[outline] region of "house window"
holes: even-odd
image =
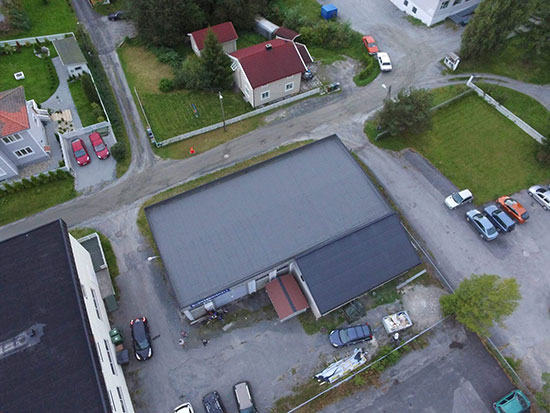
[[[26,147],[13,152],[19,158],[21,158],[29,155],[34,153],[33,149],[30,147]]]
[[[270,91],[266,91],[262,92],[261,96],[261,100],[264,100],[269,98],[270,96]]]
[[[454,0],[453,5],[454,6],[459,4],[463,1],[461,0]]]
[[[83,293],[83,297],[86,299],[88,298],[87,295],[86,291],[85,286],[81,284],[81,289]]]
[[[412,13],[416,13],[417,12],[417,8],[415,7],[412,8]]]
[[[285,91],[289,91],[293,90],[294,86],[294,82],[290,82],[285,85]]]
[[[100,358],[101,362],[103,362],[103,358],[99,343],[96,342],[96,343],[98,354]]]
[[[406,6],[407,6],[409,2],[407,1],[409,0],[404,0],[403,4]]]
[[[4,137],[2,139],[5,144],[8,144],[16,142],[23,139],[18,133],[12,135]]]
[[[250,91],[248,87],[245,87],[245,94],[246,96],[250,96]]]
[[[444,1],[441,5],[440,9],[444,9],[448,7],[449,3],[449,1]]]
[[[127,412],[121,388],[117,386],[117,391],[119,398],[122,409],[122,412]]]
[[[0,177],[6,175],[6,173],[0,166]]]
[[[115,411],[116,413],[116,409],[113,396],[111,391],[109,388],[109,393],[110,403],[112,411]]]
[[[110,347],[108,341],[104,339],[104,343],[106,351],[109,361],[112,373],[116,376],[117,375],[112,356]]]
[[[238,63],[235,61],[234,60],[231,64],[231,67],[232,71],[236,71],[238,67]]]
[[[97,316],[101,321],[101,315],[98,304],[95,291],[93,288],[90,288],[90,289],[92,296],[92,297],[96,311]]]

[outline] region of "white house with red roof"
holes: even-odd
[[[200,57],[201,53],[204,48],[204,42],[209,30],[213,31],[222,47],[225,53],[229,54],[237,50],[236,40],[239,38],[232,23],[230,22],[226,22],[220,24],[202,29],[188,34],[190,38],[192,48],[196,55]]]
[[[47,111],[38,108],[34,100],[26,100],[23,86],[0,92],[0,181],[18,177],[20,169],[28,165],[47,160],[49,156],[43,147],[48,145],[44,128],[41,119],[48,120]]]
[[[236,84],[244,94],[244,99],[250,103],[254,108],[299,92],[301,84],[301,75],[308,69],[307,65],[313,61],[305,45],[278,38],[242,49],[229,54],[233,62],[234,78]]]

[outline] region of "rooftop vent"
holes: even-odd
[[[267,50],[271,50],[272,49],[272,45],[271,43],[267,43],[265,46],[265,47]]]

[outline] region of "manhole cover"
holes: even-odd
[[[122,236],[122,231],[119,231],[115,233],[115,236],[119,238]]]

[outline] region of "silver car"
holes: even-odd
[[[240,413],[258,413],[254,405],[248,382],[244,381],[244,382],[237,383],[234,387],[234,392],[238,407]]]
[[[498,235],[498,231],[488,218],[475,208],[466,212],[466,219],[477,231],[484,240],[491,241],[496,239]]]
[[[542,206],[544,210],[550,210],[550,189],[544,187],[540,185],[533,185],[528,190],[528,194],[533,198]]]

